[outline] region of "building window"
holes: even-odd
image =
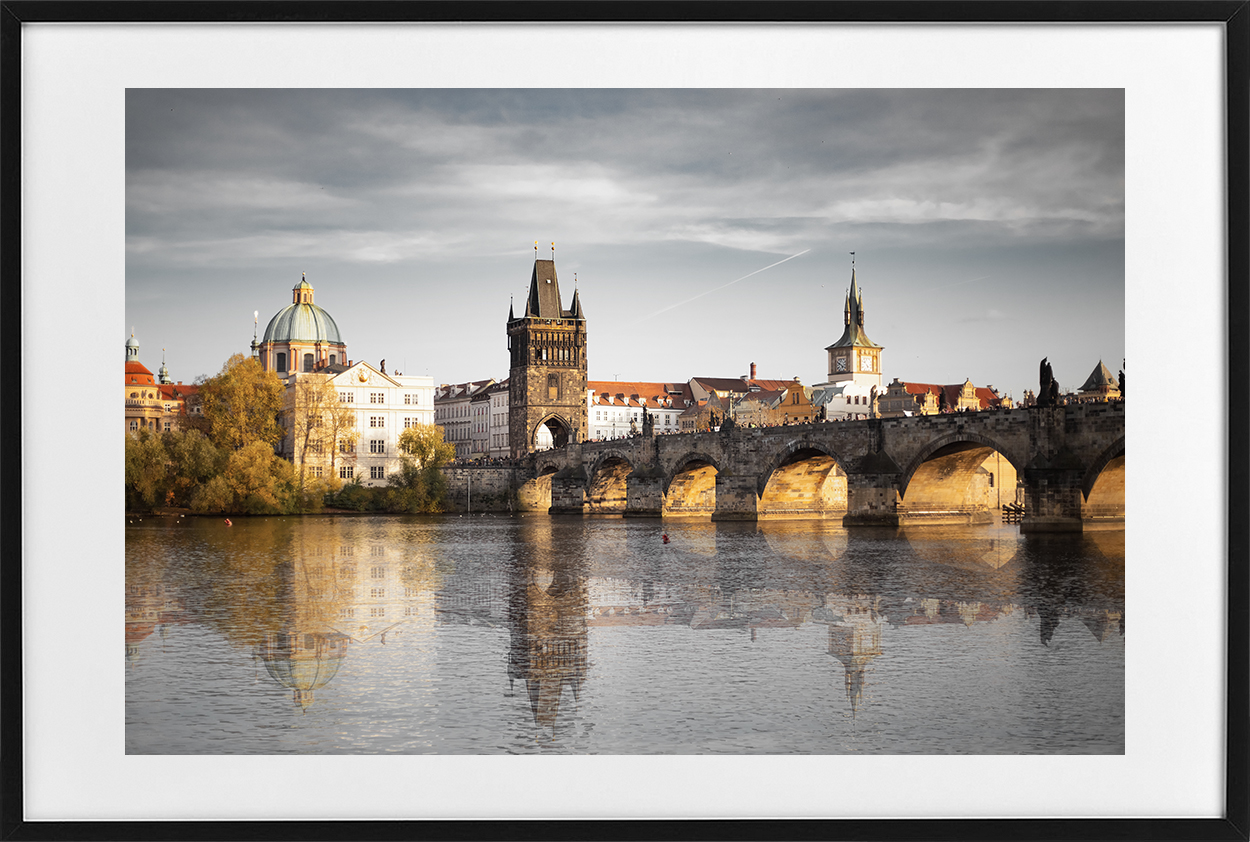
[[[417,418],[405,417],[404,422],[404,428],[406,429],[417,426]]]
[[[417,395],[411,394],[404,394],[404,401],[405,405],[413,405],[417,404]]]
[[[354,403],[354,394],[351,392],[339,392],[339,401],[342,403]]]
[[[309,469],[311,476],[318,478],[322,478],[322,466],[311,466]]]
[[[137,431],[138,427],[138,420],[130,420],[130,429],[133,433],[133,431]]]
[[[548,398],[551,400],[556,400],[560,398],[559,389],[559,380],[558,375],[550,374],[547,379],[548,391]]]
[[[372,607],[370,610],[370,617],[385,617],[385,607]]]
[[[336,355],[332,354],[331,354],[328,361],[330,366],[331,365],[335,365],[336,363]]]
[[[370,428],[384,428],[385,424],[385,416],[370,416]]]
[[[341,608],[339,612],[339,617],[345,619],[349,619],[354,618],[354,608],[349,607],[347,608]]]
[[[374,587],[370,589],[370,598],[385,598],[386,592],[385,588]]]
[[[374,454],[385,454],[385,440],[370,440],[370,452]]]
[[[339,452],[345,453],[354,452],[355,448],[355,444],[353,441],[341,440],[339,442]]]
[[[286,372],[287,368],[287,357],[286,353],[280,352],[277,355],[277,360],[276,369],[281,372]]]
[[[370,570],[371,578],[378,579],[385,578],[385,566],[373,566]]]
[[[340,466],[340,478],[345,479],[352,479],[354,475],[354,470],[353,466]]]
[[[370,393],[370,404],[384,404],[384,393]]]
[[[370,466],[370,475],[371,479],[385,479],[385,470],[384,466]]]
[[[314,365],[314,355],[311,353],[305,353],[303,356],[303,372],[312,372]]]
[[[172,428],[172,422],[168,421],[164,421],[164,432],[170,432]]]

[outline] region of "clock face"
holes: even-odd
[[[835,359],[835,367],[836,371],[841,372],[845,372],[847,367],[846,362],[846,358],[840,356]]]
[[[865,354],[860,356],[861,370],[865,372],[871,372],[873,369],[873,359],[871,355]]]

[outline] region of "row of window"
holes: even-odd
[[[355,619],[355,611],[354,607],[340,608],[339,615],[341,619]],[[384,606],[370,607],[369,617],[385,617],[386,615]],[[404,606],[404,616],[416,616],[419,609],[415,606]]]
[[[369,395],[369,404],[386,405],[386,394],[383,392],[371,392]],[[403,396],[403,405],[421,405],[420,394],[414,393],[405,393]],[[355,394],[351,391],[340,391],[338,395],[340,403],[355,403]]]
[[[129,424],[129,428],[131,432],[136,432],[140,426],[140,422],[136,419],[132,419]],[[166,433],[172,431],[172,421],[163,421],[163,429]],[[154,429],[162,429],[161,422],[152,421],[146,425]]]
[[[623,421],[628,420],[641,421],[641,417],[640,413],[636,412],[631,413],[627,412],[596,411],[595,420],[600,421]],[[671,426],[673,417],[671,414],[663,414],[663,426]],[[657,417],[658,413],[652,416]]]
[[[370,466],[370,479],[385,479],[385,466]],[[348,466],[340,466],[339,473],[340,478],[350,480],[354,478],[354,466],[346,465]]]

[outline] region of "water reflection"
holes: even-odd
[[[388,750],[486,752],[547,745],[574,751],[667,751],[674,742],[708,751],[718,726],[652,710],[657,736],[599,736],[594,728],[618,721],[639,687],[663,696],[671,709],[738,692],[742,709],[716,715],[749,717],[775,702],[772,689],[751,689],[764,672],[810,710],[788,726],[808,736],[788,750],[840,751],[842,744],[821,744],[819,709],[831,704],[851,720],[885,716],[897,733],[934,695],[975,691],[977,686],[1079,685],[1062,669],[1116,669],[1122,687],[1122,647],[1103,656],[1085,646],[1108,647],[1124,635],[1124,533],[1023,538],[1015,527],[846,530],[812,522],[749,524],[676,523],[664,525],[672,543],[661,543],[659,523],[508,517],[464,521],[398,518],[246,519],[227,532],[208,520],[131,528],[127,541],[126,639],[128,733],[146,728],[145,712],[171,691],[174,661],[198,687],[244,704],[242,731],[259,740],[269,709],[263,701],[279,691],[331,745],[373,728]],[[1057,750],[1090,750],[1086,731],[1110,730],[1109,745],[1123,747],[1123,697],[1083,700],[1111,725],[1076,725],[1080,736],[1056,735]],[[768,738],[739,736],[735,751],[777,750]],[[1060,644],[1081,657],[1070,668],[1044,654]],[[916,751],[923,742],[878,745],[880,751]],[[193,628],[210,631],[228,652],[191,635]],[[259,663],[267,680],[238,689]],[[977,750],[1038,750],[1008,742]],[[176,653],[144,660],[158,646]]]

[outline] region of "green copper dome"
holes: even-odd
[[[321,307],[313,303],[313,287],[302,277],[301,282],[293,288],[293,303],[277,313],[268,323],[262,341],[266,343],[295,341],[343,344],[339,330],[333,318]]]
[[[343,344],[339,330],[333,318],[320,306],[309,303],[288,305],[271,319],[264,333],[263,342],[320,341],[335,344]]]

